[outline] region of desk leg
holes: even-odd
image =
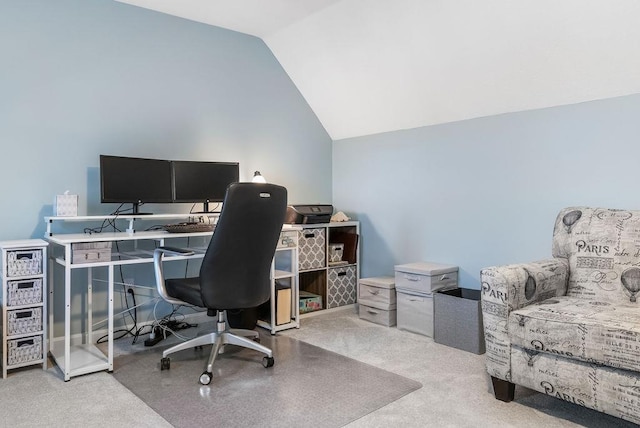
[[[54,347],[54,303],[54,278],[55,266],[54,253],[52,249],[49,253],[47,284],[47,289],[48,295],[47,308],[49,321],[48,326],[48,351],[53,357]],[[48,356],[45,354],[45,358]]]
[[[271,270],[270,274],[271,280],[271,287],[270,293],[271,291],[270,306],[270,318],[269,322],[271,329],[271,334],[273,335],[277,334],[275,328],[277,323],[276,321],[277,317],[276,294],[277,282],[275,278],[275,256],[271,264]]]
[[[113,324],[114,322],[113,317],[114,279],[114,266],[109,264],[108,279],[108,345],[108,371],[113,372]]]
[[[93,289],[92,278],[93,278],[92,267],[88,267],[87,272],[87,329],[85,336],[84,343],[87,344],[93,344],[93,316],[92,318],[93,310],[93,297],[92,293]]]
[[[45,278],[42,283],[42,315],[42,342],[43,346],[42,350],[43,364],[42,363],[43,370],[47,370],[48,366],[49,341],[48,330],[48,323],[49,319],[47,315],[48,313],[48,283]],[[49,262],[48,257],[43,257],[43,274],[49,275],[50,272],[49,267]],[[43,249],[44,252],[47,253],[47,249]],[[48,276],[46,277],[48,280]]]
[[[70,351],[71,331],[71,272],[70,263],[65,263],[65,309],[64,342],[64,381],[70,381],[71,359]],[[67,261],[71,260],[71,245],[65,245],[65,258]]]

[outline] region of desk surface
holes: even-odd
[[[45,222],[52,222],[56,221],[67,222],[77,222],[102,221],[106,219],[129,220],[145,220],[168,219],[181,219],[189,217],[215,217],[219,216],[220,212],[212,212],[208,213],[197,213],[149,214],[144,215],[136,214],[102,215],[74,216],[45,216],[44,218]]]
[[[154,231],[142,231],[130,233],[128,232],[111,232],[89,233],[58,234],[45,238],[50,242],[60,245],[66,245],[75,243],[100,242],[134,240],[159,240],[169,238],[191,237],[200,236],[209,236],[213,233],[212,231],[202,232],[172,233],[162,230]]]
[[[66,233],[52,234],[44,238],[48,241],[60,245],[67,245],[75,243],[94,242],[117,241],[154,240],[159,240],[171,238],[209,236],[213,233],[212,231],[200,232],[172,233],[162,230],[154,230],[152,231],[116,232],[84,233]],[[350,222],[319,224],[283,224],[282,231],[293,230],[302,230],[306,228],[314,228],[330,226],[352,226],[358,224],[355,220]],[[80,221],[81,217],[57,217],[58,220],[66,221],[74,219],[70,221]],[[174,215],[167,215],[167,218],[178,218]],[[54,219],[52,216],[45,219]],[[153,216],[153,218],[159,218],[159,216]],[[147,217],[151,219],[152,215]]]
[[[206,236],[212,235],[213,231],[198,232],[172,233],[162,230],[154,230],[153,231],[117,232],[83,233],[64,233],[46,237],[46,241],[61,245],[66,245],[76,243],[132,240],[158,240],[172,238]],[[294,225],[284,224],[282,230],[299,230],[301,225]]]

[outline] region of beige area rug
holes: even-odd
[[[175,427],[207,426],[212,427],[284,427],[288,426],[321,427],[341,427],[422,387],[421,383],[300,341],[283,336],[273,336],[261,332],[261,343],[274,350],[275,366],[266,370],[262,365],[262,355],[254,351],[230,347],[216,360],[212,383],[207,386],[199,385],[198,379],[203,370],[211,346],[199,350],[189,349],[171,355],[171,370],[160,371],[161,351],[168,346],[159,345],[147,351],[117,357],[114,363],[114,377]]]

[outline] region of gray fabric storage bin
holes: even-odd
[[[433,295],[429,293],[427,294],[420,294],[407,292],[397,289],[396,298],[397,296],[397,311],[396,315],[397,321],[397,328],[428,336],[433,338]]]
[[[457,288],[449,290],[444,290],[434,293],[434,342],[478,354],[483,354],[485,350],[481,305],[481,290]]]

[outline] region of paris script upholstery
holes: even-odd
[[[485,330],[487,371],[492,378],[496,398],[510,402],[514,396],[514,385],[521,385],[564,400],[640,424],[640,304],[636,301],[640,287],[640,212],[586,207],[570,207],[562,210],[557,217],[553,234],[552,258],[532,263],[484,268],[481,272],[483,321]]]

